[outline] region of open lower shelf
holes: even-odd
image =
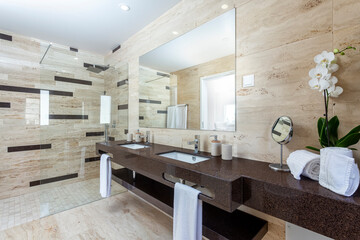
[[[267,232],[268,228],[268,224],[266,221],[246,213],[239,210],[230,213],[203,202],[203,235],[210,239],[234,239],[239,240],[262,239]],[[172,216],[174,189],[156,181],[137,173],[135,180],[133,177],[133,172],[126,168],[122,168],[124,169],[112,170],[112,179],[131,191],[143,198],[168,214]]]

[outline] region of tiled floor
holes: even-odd
[[[37,191],[19,196],[0,200],[0,230],[2,230],[28,222],[66,210],[102,199],[99,193],[99,178],[89,180],[61,185],[57,185],[52,188],[50,184],[46,184],[46,188],[39,188]],[[127,191],[126,189],[114,182],[112,184],[112,195]]]
[[[8,240],[15,239],[28,240],[32,239],[39,240],[61,239],[82,240],[96,239],[117,240],[168,240],[172,239],[172,219],[160,211],[129,192],[125,192],[108,198],[53,215],[46,217],[5,230],[0,232],[0,239],[4,239]]]

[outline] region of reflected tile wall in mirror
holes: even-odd
[[[235,8],[193,30],[151,51],[140,57],[139,82],[139,127],[145,127],[208,130],[235,131],[235,96],[236,92],[235,83],[224,81],[224,84],[230,84],[226,91],[208,91],[202,81],[214,78],[214,76],[225,75],[230,72],[235,72]],[[232,102],[220,100],[230,96]],[[207,93],[212,95],[206,97]]]

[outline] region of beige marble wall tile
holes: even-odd
[[[338,30],[342,28],[347,28],[352,26],[357,25],[360,23],[360,16],[359,12],[360,6],[360,2],[357,0],[345,0],[347,1],[332,0],[333,2],[333,24],[334,30]]]
[[[248,3],[238,7],[236,20],[237,28],[237,55],[242,56],[251,54],[274,48],[291,43],[322,35],[323,34],[331,32],[332,28],[332,0],[301,0],[295,1],[271,0],[267,1],[257,0],[253,0]]]

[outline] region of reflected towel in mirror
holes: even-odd
[[[169,106],[167,109],[167,128],[173,128],[182,129],[186,129],[187,127],[187,105],[185,104],[181,104],[179,105],[173,106]]]

